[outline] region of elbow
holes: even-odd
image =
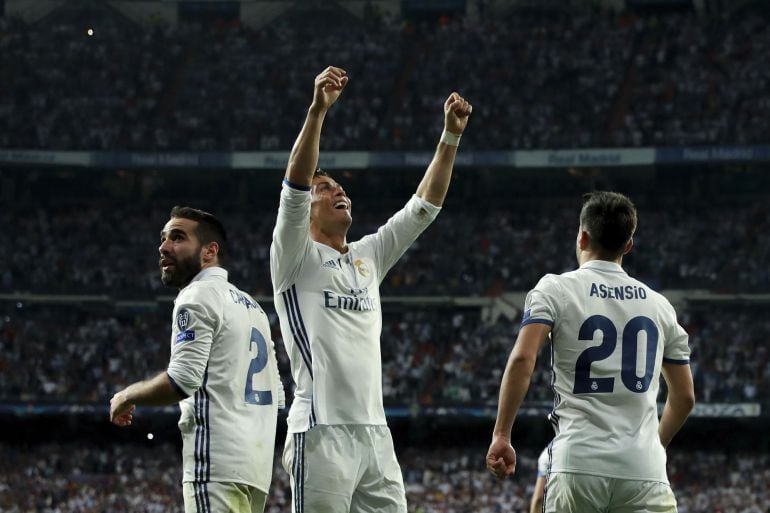
[[[688,414],[693,410],[695,403],[695,396],[694,391],[691,389],[686,392],[676,395],[672,397],[671,396],[672,402],[677,406],[675,407],[683,413]]]
[[[177,393],[181,392],[187,396],[194,394],[201,386],[204,378],[204,374],[203,370],[181,367],[183,366],[170,365],[166,372],[173,383],[174,388],[177,389]]]
[[[683,400],[684,406],[689,414],[694,408],[696,399],[695,398],[694,391],[690,391]]]
[[[529,355],[519,354],[514,354],[511,358],[511,366],[517,376],[531,378],[536,362],[536,358]]]

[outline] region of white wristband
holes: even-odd
[[[461,136],[444,130],[441,135],[440,142],[450,146],[458,147]]]

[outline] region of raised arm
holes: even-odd
[[[319,152],[321,130],[325,116],[329,108],[335,103],[348,81],[345,69],[329,66],[315,78],[315,86],[313,100],[302,128],[291,151],[285,177],[291,184],[309,188],[312,182],[313,174],[317,167]]]
[[[435,206],[442,206],[450,181],[455,158],[460,138],[466,126],[472,110],[472,105],[454,91],[448,98],[444,105],[445,121],[444,130],[433,158],[415,194]]]

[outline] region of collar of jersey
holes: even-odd
[[[228,272],[223,268],[216,266],[212,267],[209,267],[202,270],[191,280],[191,284],[193,282],[202,280],[210,278],[221,278],[226,281],[228,276]]]
[[[622,267],[618,264],[614,262],[607,261],[601,260],[590,260],[582,265],[579,269],[593,269],[603,271],[625,273]]]

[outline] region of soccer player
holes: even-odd
[[[542,512],[545,491],[545,487],[550,459],[548,453],[548,446],[541,453],[537,462],[537,476],[530,504],[529,513],[538,513]]]
[[[434,156],[414,196],[376,232],[350,244],[345,237],[351,224],[351,201],[341,186],[324,172],[316,171],[321,130],[325,116],[349,81],[345,70],[330,66],[316,77],[313,100],[292,151],[283,184],[271,251],[271,269],[276,307],[297,390],[288,417],[288,434],[282,462],[290,476],[293,498],[293,512],[406,512],[405,489],[383,408],[380,340],[382,321],[379,286],[388,270],[438,214],[448,188],[459,140],[473,107],[455,92],[444,102],[444,130]]]
[[[284,397],[267,317],[259,305],[247,294],[229,283],[227,271],[220,266],[226,247],[226,235],[222,223],[210,213],[187,207],[174,207],[160,235],[160,264],[162,284],[180,289],[174,305],[170,362],[167,370],[148,380],[137,382],[114,395],[110,402],[110,419],[117,426],[131,425],[136,405],[168,405],[180,402],[181,415],[179,425],[183,441],[183,494],[186,513],[263,513],[271,477],[278,409],[283,407]]]
[[[623,256],[630,251],[637,222],[636,208],[626,196],[611,192],[596,192],[585,196],[581,212],[576,248],[579,269],[559,275],[545,275],[527,296],[521,329],[502,378],[497,418],[486,466],[500,479],[515,472],[516,455],[510,440],[513,421],[527,391],[538,351],[550,335],[555,398],[550,418],[555,429],[544,511],[561,513],[622,512],[676,512],[676,502],[666,476],[666,448],[685,421],[694,404],[694,396],[687,334],[677,323],[675,311],[664,297],[626,274],[621,265]],[[658,419],[656,402],[661,372],[669,390],[662,418]]]

